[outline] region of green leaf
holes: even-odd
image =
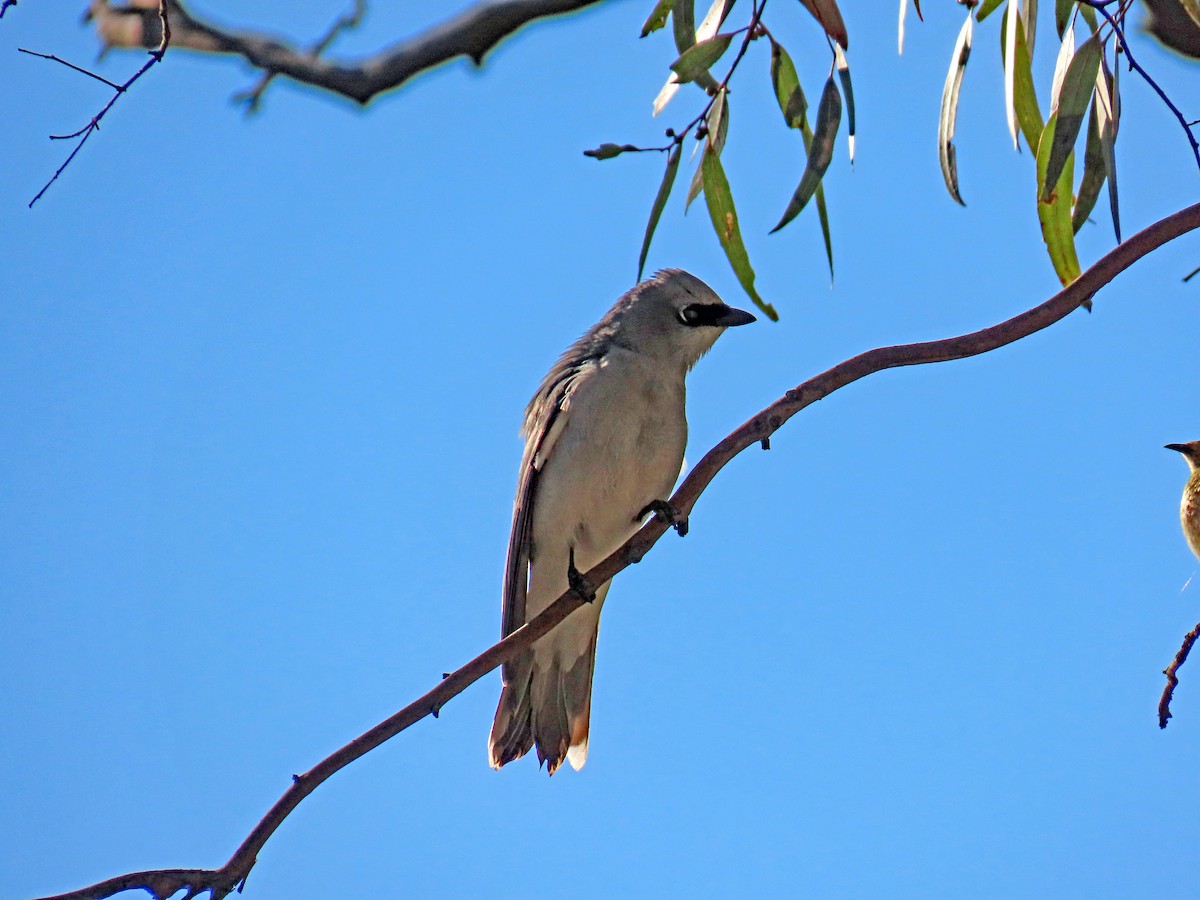
[[[1085,146],[1084,171],[1076,195],[1072,218],[1073,231],[1077,234],[1088,219],[1096,203],[1105,180],[1104,158],[1101,150],[1096,105],[1094,100],[1089,117],[1089,124]]]
[[[726,91],[722,89],[718,93],[709,112],[707,123],[708,132],[703,153],[713,153],[719,156],[723,149],[728,131],[729,111]],[[703,159],[695,171],[691,180],[685,202],[685,216],[693,200],[703,191]]]
[[[620,145],[606,142],[596,148],[583,151],[583,155],[600,160],[610,159],[617,156],[624,152],[637,151],[641,149],[631,144]]]
[[[842,16],[835,0],[800,0],[801,4],[813,15],[832,39],[844,49],[848,49],[848,35]]]
[[[1038,0],[1022,0],[1021,17],[1021,23],[1024,29],[1026,44],[1031,59],[1034,53],[1038,5]]]
[[[733,34],[720,34],[695,44],[682,53],[669,67],[676,73],[679,82],[684,83],[698,80],[709,73],[708,71],[727,50],[733,38]]]
[[[976,14],[976,21],[981,22],[985,19],[998,8],[1003,0],[984,0],[977,9]]]
[[[696,43],[696,29],[694,15],[694,0],[675,0],[672,7],[672,17],[673,35],[677,50],[681,55]]]
[[[953,199],[961,205],[965,205],[959,192],[955,148],[953,142],[959,98],[964,72],[970,55],[974,21],[969,11],[954,47],[949,69],[943,90],[939,123],[938,144],[940,165],[947,188]]]
[[[1117,243],[1121,242],[1115,148],[1120,112],[1120,107],[1117,76],[1119,68],[1110,73],[1106,63],[1102,57],[1100,70],[1097,77],[1097,86],[1095,98],[1095,110],[1100,142],[1100,148],[1104,163],[1110,203],[1110,210]]]
[[[834,264],[829,221],[824,192],[823,184],[818,186],[815,194],[815,198],[831,280],[831,285],[834,278]]]
[[[1101,53],[1101,47],[1098,35],[1093,34],[1078,49],[1068,64],[1057,97],[1052,99],[1051,115],[1056,121],[1054,140],[1049,150],[1043,187],[1043,199],[1048,199],[1049,193],[1054,190],[1067,159],[1072,152],[1097,79]],[[1039,159],[1042,150],[1039,145]]]
[[[669,152],[666,170],[653,203],[643,240],[638,263],[637,282],[641,281],[651,241],[672,189],[679,167],[682,146],[676,143]]]
[[[705,199],[715,231],[730,263],[742,287],[758,308],[772,320],[777,321],[778,315],[774,308],[762,300],[754,286],[755,274],[750,264],[738,223],[737,216],[729,184],[718,155],[714,153],[705,152],[702,161]]]
[[[1044,124],[1040,111],[1032,76],[1030,58],[1024,42],[1023,29],[1018,16],[1017,23],[1014,62],[1014,101],[1016,116],[1021,132],[1031,150],[1036,153]],[[1007,60],[1007,9],[1005,27],[1001,29],[1001,42],[1002,56]]]
[[[1043,236],[1051,262],[1061,282],[1065,287],[1080,275],[1080,267],[1074,242],[1074,232],[1072,226],[1071,207],[1073,176],[1073,157],[1069,157],[1057,181],[1049,191],[1045,191],[1047,166],[1057,123],[1056,116],[1052,114],[1044,127],[1037,154],[1037,212]]]
[[[1056,0],[1055,9],[1056,28],[1059,38],[1062,39],[1069,24],[1074,10],[1076,6],[1075,0]]]
[[[674,4],[674,0],[659,0],[643,25],[641,32],[640,37],[644,38],[653,32],[663,28]]]
[[[844,96],[848,126],[848,145],[850,162],[853,166],[855,146],[855,111],[853,91],[848,62],[840,45],[834,44],[835,64]]]
[[[1077,4],[1079,13],[1084,19],[1087,26],[1093,34],[1098,30],[1098,20],[1095,12],[1090,6]]]
[[[841,117],[842,101],[832,74],[827,81],[819,104],[816,123],[805,169],[800,182],[778,224],[770,232],[778,231],[798,215],[818,187],[832,157],[835,140]]]
[[[1017,6],[1017,0],[1008,0],[1001,32],[1002,37],[1005,97],[1005,108],[1006,122],[1014,144],[1014,148],[1019,150],[1018,137],[1018,117],[1016,109],[1016,96],[1018,27],[1020,23]]]
[[[807,102],[800,85],[794,64],[784,47],[772,40],[771,47],[771,76],[778,103],[786,124],[791,128],[798,128],[806,116]]]

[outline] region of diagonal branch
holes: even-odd
[[[864,377],[889,368],[962,359],[991,351],[1040,331],[1067,316],[1136,261],[1179,236],[1200,227],[1200,203],[1162,219],[1114,248],[1063,290],[1045,302],[1002,323],[969,334],[936,341],[876,348],[839,364],[793,389],[727,436],[704,456],[669,501],[681,517],[689,516],[701,494],[730,460],[755,443],[767,446],[770,436],[801,409]],[[100,900],[125,890],[144,889],[160,900],[185,887],[190,897],[207,890],[215,900],[220,900],[244,881],[266,841],[300,802],[333,774],[428,715],[436,716],[443,706],[470,685],[544,636],[585,601],[569,589],[537,617],[456,671],[445,676],[437,686],[383,722],[358,737],[302,775],[293,776],[294,783],[271,808],[224,866],[217,870],[174,869],[131,873],[45,900]],[[671,526],[656,516],[620,548],[584,575],[589,583],[600,586],[645,555]]]
[[[602,0],[482,0],[444,21],[367,57],[340,62],[327,60],[308,48],[301,48],[284,39],[259,32],[228,29],[197,19],[177,0],[168,0],[175,33],[173,47],[239,55],[270,76],[284,76],[346,97],[365,105],[377,94],[398,87],[413,76],[463,55],[478,65],[496,44],[535,20],[566,14],[596,4]],[[105,0],[94,0],[91,14],[106,46],[139,46],[154,38],[142,0],[121,6],[112,6]]]

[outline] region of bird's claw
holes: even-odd
[[[654,499],[639,512],[634,521],[640,522],[648,513],[653,513],[656,518],[674,528],[681,538],[688,533],[689,527],[688,518],[678,512],[674,506],[667,501],[659,499]]]
[[[572,546],[569,550],[568,575],[568,582],[570,589],[586,603],[593,603],[596,597],[596,589],[576,567],[574,550]]]

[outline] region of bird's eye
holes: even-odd
[[[698,304],[692,304],[680,310],[678,314],[679,321],[683,324],[689,326],[693,326],[699,324],[702,319],[702,312]]]

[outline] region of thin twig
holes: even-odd
[[[1130,68],[1138,72],[1157,94],[1178,120],[1187,137],[1198,167],[1200,169],[1200,143],[1193,133],[1192,128],[1182,113],[1158,84],[1135,59],[1129,47],[1123,28],[1106,8],[1107,3],[1096,0],[1080,0],[1100,13],[1112,27],[1120,42],[1121,47],[1127,58]]]
[[[105,84],[119,93],[123,91],[124,87],[115,83],[104,77],[83,67],[78,66],[55,55],[51,54],[45,54],[23,48],[18,48],[18,52],[27,54],[35,57],[59,63],[77,72],[84,74],[97,80]]]
[[[1186,634],[1180,647],[1172,661],[1162,673],[1167,676],[1167,683],[1162,693],[1158,706],[1158,719],[1160,729],[1165,729],[1172,714],[1170,710],[1170,705],[1174,690],[1178,683],[1177,670],[1186,660],[1193,645],[1200,636],[1200,622],[1193,629]]]
[[[879,348],[860,354],[800,384],[724,438],[703,457],[668,502],[683,517],[689,516],[701,494],[729,461],[750,446],[760,446],[794,414],[842,387],[883,369],[961,359],[988,352],[1033,334],[1066,317],[1136,261],[1179,236],[1200,227],[1200,203],[1158,221],[1111,250],[1070,285],[1045,302],[1002,323],[970,334],[942,340]],[[213,900],[221,900],[247,876],[264,844],[300,802],[333,774],[427,716],[432,714],[476,681],[528,648],[585,602],[571,588],[530,621],[442,680],[431,690],[383,722],[358,737],[302,775],[293,776],[293,783],[219,870],[153,870],[122,875],[82,889],[42,900],[101,900],[125,890],[144,889],[160,900],[186,887],[190,896],[210,890]],[[591,585],[603,585],[630,565],[640,561],[670,527],[664,518],[652,517],[633,537],[583,576]]]
[[[84,126],[71,134],[61,135],[50,135],[50,140],[66,140],[79,137],[79,142],[61,165],[28,204],[28,208],[32,208],[71,163],[93,132],[99,130],[100,122],[117,101],[128,89],[135,82],[153,66],[162,60],[170,41],[170,26],[167,10],[167,0],[159,0],[159,12],[161,28],[161,39],[158,48],[149,51],[149,58],[129,79],[119,85],[95,73],[54,56],[21,49],[23,53],[58,62],[74,70],[94,78],[113,88],[114,94],[97,114]]]
[[[3,18],[4,14],[8,9],[10,7],[17,5],[17,0],[4,0],[0,5],[0,18]]]

